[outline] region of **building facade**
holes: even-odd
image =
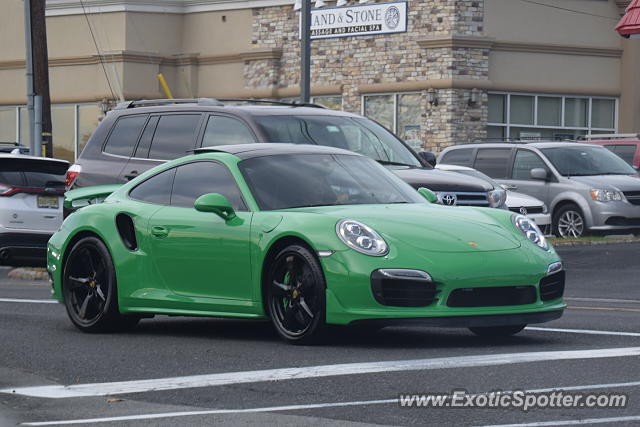
[[[624,40],[613,30],[629,1],[603,0],[407,0],[407,32],[330,38],[312,40],[311,99],[332,108],[362,113],[386,125],[415,148],[437,152],[447,145],[487,138],[526,137],[565,138],[591,133],[640,132],[640,40]],[[155,75],[163,73],[175,97],[243,97],[290,99],[299,95],[300,64],[299,14],[288,0],[47,0],[47,29],[49,46],[54,156],[74,160],[105,111],[117,100],[165,97]],[[24,66],[24,36],[21,0],[4,0],[0,20],[0,140],[27,142]]]

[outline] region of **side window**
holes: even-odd
[[[141,131],[146,121],[147,117],[146,115],[135,115],[118,119],[108,139],[103,151],[106,153],[128,157],[131,157]]]
[[[233,144],[245,144],[257,142],[252,132],[242,121],[232,118],[224,116],[210,116],[207,123],[202,145],[203,147]]]
[[[528,150],[523,150],[521,149],[517,151],[514,163],[512,175],[512,179],[519,180],[531,180],[530,170],[536,168],[541,168],[546,170],[548,169],[540,157],[535,153]]]
[[[139,158],[147,158],[148,156],[151,143],[159,119],[158,115],[150,118],[143,132],[138,145],[135,152],[134,157]]]
[[[511,148],[480,148],[478,151],[475,162],[473,167],[488,175],[492,178],[499,179],[506,178],[508,168],[508,164],[511,152]]]
[[[235,210],[240,211],[247,211],[246,206],[243,200],[235,180],[225,165],[208,161],[201,161],[178,166],[171,196],[171,205],[180,207],[193,208],[195,200],[202,195],[210,193],[218,193],[224,195],[230,202]]]
[[[129,193],[129,197],[133,199],[145,202],[165,205],[169,205],[170,199],[171,189],[176,171],[177,169],[173,168],[160,173],[146,180],[132,189]]]
[[[463,149],[458,149],[449,151],[445,153],[439,163],[458,165],[463,166],[469,166],[471,163],[473,151],[473,148],[467,148]]]
[[[198,129],[198,125],[200,118],[200,114],[172,114],[163,116],[160,118],[153,138],[148,157],[152,159],[165,160],[172,160],[187,155],[189,150],[193,149],[195,135]]]
[[[619,145],[615,146],[614,152],[626,162],[630,165],[633,165],[633,161],[636,150],[636,145],[628,145]]]

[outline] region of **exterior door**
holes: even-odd
[[[250,257],[250,234],[251,212],[248,212],[236,183],[226,166],[213,161],[198,161],[177,167],[169,206],[159,209],[151,218],[148,226],[150,238],[149,253],[154,276],[163,280],[167,288],[177,295],[187,297],[238,300],[251,300],[253,296]],[[212,213],[196,211],[193,206],[197,197],[208,193],[219,193],[227,197],[236,211],[237,218],[227,221]]]

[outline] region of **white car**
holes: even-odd
[[[545,228],[551,224],[551,217],[545,204],[540,200],[528,195],[510,190],[508,190],[505,204],[510,211],[516,212],[525,215],[530,218],[546,233]],[[496,186],[500,185],[491,178],[478,170],[468,167],[456,165],[444,164],[437,164],[436,168],[443,170],[456,172],[484,179]]]
[[[9,266],[46,266],[46,245],[52,234],[58,230],[63,220],[62,208],[65,189],[65,175],[70,163],[62,160],[36,157],[17,154],[0,154],[0,265]]]

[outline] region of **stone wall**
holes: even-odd
[[[407,82],[441,81],[445,79],[488,80],[488,48],[422,47],[417,42],[426,39],[460,36],[482,36],[483,30],[484,0],[409,0],[408,5],[408,29],[407,33],[312,40],[312,57],[311,78],[312,86],[342,85],[343,107],[346,111],[362,112],[360,85],[380,85]],[[298,38],[298,13],[290,6],[254,8],[253,37],[252,44],[257,48],[281,48],[283,53],[279,60],[248,61],[245,66],[246,88],[292,88],[299,85],[299,70],[300,44]],[[484,137],[487,114],[487,94],[480,94],[478,104],[468,106],[470,89],[437,89],[438,106],[431,106],[426,101],[426,91],[422,91],[425,98],[421,127],[426,148],[436,151],[449,144]]]

